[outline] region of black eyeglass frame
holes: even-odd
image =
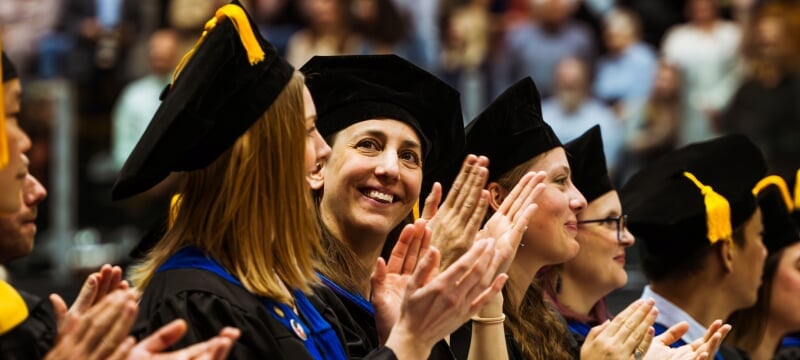
[[[600,219],[581,220],[577,222],[578,225],[592,223],[606,223],[612,221],[616,223],[617,229],[617,239],[618,243],[622,243],[622,235],[621,231],[626,227],[627,221],[627,214],[622,214],[624,215],[612,216]]]

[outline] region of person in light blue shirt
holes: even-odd
[[[632,100],[646,98],[650,92],[657,67],[657,58],[654,50],[640,40],[640,22],[636,14],[628,10],[619,8],[609,12],[604,21],[604,38],[608,53],[604,55],[598,60],[597,71],[593,88],[595,96],[609,104],[613,105],[616,110],[622,111],[622,107],[615,106]]]
[[[551,126],[556,134],[563,142],[576,138],[594,125],[600,125],[603,135],[604,151],[607,158],[608,168],[612,170],[616,168],[617,159],[624,143],[624,129],[615,117],[611,109],[600,101],[591,97],[589,93],[589,78],[587,65],[577,58],[564,58],[558,65],[555,72],[555,95],[542,103],[542,114],[544,118]]]

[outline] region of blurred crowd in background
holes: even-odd
[[[316,55],[396,53],[441,77],[461,91],[465,125],[493,98],[522,77],[532,75],[542,95],[542,114],[563,142],[573,139],[595,124],[600,124],[613,177],[618,187],[638,168],[677,146],[732,132],[743,132],[761,147],[773,172],[793,180],[800,161],[800,1],[779,0],[244,0],[263,35],[297,68]],[[30,171],[50,189],[50,198],[39,205],[39,235],[34,256],[12,265],[11,274],[21,279],[68,271],[58,285],[69,291],[73,278],[82,279],[82,272],[107,262],[123,263],[140,239],[161,225],[168,208],[170,180],[140,197],[120,203],[110,202],[110,189],[119,170],[158,107],[160,95],[182,55],[195,44],[207,21],[225,0],[1,0],[0,14],[3,48],[20,69],[25,90],[21,123],[33,140]],[[26,288],[59,289],[50,284]]]

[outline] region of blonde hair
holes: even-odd
[[[312,210],[313,206],[306,181],[304,164],[306,132],[305,128],[303,94],[304,78],[298,71],[292,78],[275,101],[257,121],[237,140],[235,144],[210,165],[205,168],[183,174],[179,189],[182,199],[173,225],[147,255],[144,261],[133,269],[131,278],[135,286],[145,289],[157,270],[169,257],[182,248],[193,246],[205,251],[241,282],[250,293],[284,302],[290,302],[289,294],[284,293],[281,281],[289,288],[310,292],[309,284],[319,281],[314,273],[312,258],[319,249],[319,230]]]

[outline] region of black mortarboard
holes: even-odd
[[[230,147],[268,108],[290,80],[294,70],[285,60],[279,57],[273,45],[264,40],[239,2],[235,0],[217,10],[215,17],[207,23],[206,30],[196,46],[184,58],[175,73],[175,79],[162,96],[162,102],[148,127],[124,165],[112,191],[113,200],[123,199],[147,190],[162,180],[172,171],[186,171],[204,168]]]
[[[446,189],[454,162],[460,163],[464,140],[463,121],[460,102],[460,93],[433,75],[402,58],[395,55],[357,55],[353,56],[315,56],[299,69],[306,75],[306,81],[315,103],[318,117],[317,127],[323,136],[327,137],[355,123],[372,119],[390,118],[410,124],[421,138],[424,153],[423,168],[422,201],[435,180],[440,181]]]
[[[684,253],[688,248],[697,249],[720,240],[729,239],[733,230],[751,217],[756,207],[756,200],[752,193],[753,188],[766,172],[765,160],[757,147],[743,135],[729,135],[712,140],[687,146],[667,154],[633,176],[621,189],[622,206],[628,214],[628,225],[632,233],[641,240],[649,253],[672,257]]]
[[[758,204],[761,209],[764,228],[763,237],[763,241],[769,252],[773,253],[800,240],[800,234],[796,225],[791,216],[794,206],[792,199],[789,193],[788,187],[785,181],[782,177],[775,175],[771,175],[766,177],[759,182],[752,191],[758,197]]]
[[[466,127],[466,153],[486,156],[490,159],[489,172],[489,180],[493,181],[505,173],[535,156],[562,145],[550,126],[543,121],[541,110],[541,98],[534,82],[530,77],[526,77],[510,87],[499,96],[480,114]]]
[[[5,52],[2,52],[2,82],[4,83],[8,81],[13,79],[18,78],[18,74],[16,68],[7,56]]]
[[[600,125],[595,125],[580,136],[564,145],[566,151],[572,174],[572,181],[578,189],[585,197],[587,202],[591,202],[602,195],[610,191],[615,190],[609,177],[604,153]]]

